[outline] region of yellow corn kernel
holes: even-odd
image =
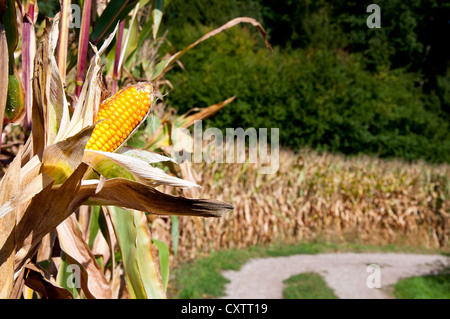
[[[150,110],[152,101],[153,89],[150,83],[140,83],[123,89],[103,102],[100,106],[94,122],[101,121],[96,126],[86,146],[86,149],[97,150],[108,152],[112,152],[118,148],[129,136],[142,121]]]

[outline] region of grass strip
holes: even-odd
[[[322,276],[319,274],[310,272],[312,273],[303,273],[292,276],[282,282],[287,285],[283,290],[283,295],[285,299],[339,299],[331,288],[329,288]]]

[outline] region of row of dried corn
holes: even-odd
[[[198,181],[201,187],[199,198],[214,198],[232,203],[235,208],[233,212],[219,219],[206,219],[187,217],[179,217],[179,237],[176,261],[189,260],[214,250],[280,243],[292,243],[314,240],[348,241],[376,245],[392,244],[444,249],[450,249],[450,165],[409,164],[399,160],[382,160],[366,156],[354,157],[318,153],[303,149],[299,154],[281,149],[279,171],[275,174],[260,174],[258,164],[194,164],[193,168],[198,175]],[[167,243],[171,242],[171,219],[159,218],[152,225],[153,235]]]

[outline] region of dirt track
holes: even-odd
[[[329,286],[340,299],[380,299],[393,298],[390,294],[391,285],[403,278],[433,273],[441,267],[450,263],[450,258],[439,255],[428,255],[393,253],[327,253],[314,255],[297,255],[285,257],[250,259],[239,271],[224,271],[223,275],[231,281],[226,287],[226,298],[265,299],[283,299],[282,291],[284,287],[283,280],[300,273],[309,272],[315,272],[321,274]],[[381,288],[369,288],[377,283],[377,273],[379,276]],[[372,264],[379,265],[379,270],[374,266],[367,267]]]

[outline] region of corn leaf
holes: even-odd
[[[48,146],[43,153],[43,163],[42,172],[43,172],[55,179],[55,184],[62,184],[72,173],[76,169],[83,159],[85,147],[96,125],[91,125],[75,135],[55,144]]]
[[[68,104],[64,92],[63,82],[60,74],[54,54],[56,47],[58,43],[60,14],[58,13],[55,17],[52,23],[47,19],[43,37],[42,37],[34,68],[35,75],[39,76],[35,80],[35,97],[38,103],[37,106],[40,110],[36,110],[38,121],[42,115],[44,125],[43,129],[45,133],[44,145],[49,145],[53,143],[60,127],[65,126],[69,119],[68,108]],[[40,138],[40,136],[33,136],[36,138]]]
[[[68,125],[69,121],[69,109],[64,90],[64,78],[65,74],[61,73],[56,60],[55,55],[56,46],[58,45],[60,15],[58,12],[54,19],[48,40],[49,44],[46,46],[47,50],[43,52],[43,59],[46,61],[47,69],[43,69],[43,65],[40,65],[37,73],[46,72],[46,82],[43,84],[45,88],[44,109],[46,128],[45,126],[46,138],[46,145],[52,144],[57,141],[58,133]],[[63,65],[65,71],[65,67],[66,56],[61,52],[64,45],[60,43],[68,40],[64,38],[60,39],[58,62]],[[61,25],[62,30],[68,26]]]
[[[98,20],[94,29],[91,35],[92,42],[96,44],[101,42],[105,36],[105,35],[110,33],[113,29],[114,25],[119,21],[123,20],[136,5],[140,1],[136,0],[111,0],[108,4]]]
[[[53,179],[48,176],[44,174],[39,174],[39,172],[34,169],[29,171],[29,176],[23,176],[22,172],[18,172],[17,174],[14,174],[14,183],[19,181],[19,189],[13,193],[8,194],[8,191],[3,191],[6,196],[10,195],[10,199],[6,202],[0,207],[0,219],[7,215],[11,211],[20,207],[20,206],[25,204],[29,201],[46,187],[53,183]],[[19,210],[16,214],[17,219],[22,218],[23,212]],[[40,161],[31,163],[36,164],[36,168],[40,170]],[[9,181],[6,174],[4,178],[5,182],[4,186]],[[12,190],[17,188],[8,186]],[[25,178],[28,182],[23,182]],[[10,169],[14,172],[14,168]],[[18,178],[20,175],[20,179]]]
[[[11,210],[3,216],[1,212],[3,206],[10,198],[16,194],[19,188],[19,180],[16,176],[20,176],[20,164],[21,166],[20,156],[16,156],[0,183],[0,234],[0,288],[0,298],[3,299],[8,298],[13,288],[14,263],[15,247],[15,235],[16,213],[14,209]]]
[[[24,268],[26,269],[25,284],[33,290],[38,292],[42,295],[50,299],[73,299],[74,297],[72,293],[68,290],[63,287],[59,286],[51,276],[43,269],[39,265],[29,264]]]
[[[91,216],[89,226],[89,239],[88,246],[92,248],[96,237],[99,232],[101,225],[100,226],[102,214],[100,214],[100,207],[98,206],[93,206],[91,209]]]
[[[140,274],[147,297],[153,299],[161,299],[166,298],[164,286],[156,263],[151,250],[152,241],[145,214],[142,212],[134,211],[134,222],[136,229],[136,238],[137,258]]]
[[[35,55],[34,61],[32,83],[33,99],[31,107],[31,119],[32,129],[31,133],[32,143],[32,148],[31,157],[37,154],[41,156],[46,143],[45,124],[46,114],[44,111],[44,106],[47,103],[44,101],[46,89],[46,80],[47,70],[49,69],[47,57],[48,53],[50,26],[50,21],[46,18],[44,32]]]
[[[172,222],[171,226],[172,246],[175,259],[177,256],[178,251],[179,233],[179,221],[178,216],[171,216],[171,220]]]
[[[136,230],[134,224],[134,216],[133,212],[120,209],[116,207],[108,207],[108,212],[111,218],[116,238],[117,238],[122,259],[128,290],[130,294],[133,298],[146,299],[147,297],[139,272],[139,268],[137,260],[136,241]]]
[[[156,267],[151,251],[151,240],[148,229],[145,216],[142,212],[134,211],[129,211],[114,207],[109,206],[108,209],[112,219],[114,228],[119,245],[128,285],[130,292],[134,298],[142,299],[147,298],[165,298],[165,295],[159,274]]]
[[[147,40],[152,34],[153,22],[150,18],[142,27],[142,29],[140,30],[138,38],[136,47],[131,54],[134,55],[143,45],[145,40]]]
[[[87,56],[89,40],[89,33],[91,18],[91,0],[86,0],[83,4],[82,19],[78,45],[77,66],[76,91],[76,95],[79,96],[83,84],[86,65]]]
[[[32,20],[27,13],[23,16],[22,37],[22,74],[24,93],[24,105],[26,114],[25,117],[25,126],[29,129],[31,126],[31,115],[32,111],[33,91],[32,80],[33,72],[33,61],[36,54],[36,36],[34,28],[34,24]],[[34,14],[34,8],[35,4],[31,3],[29,5],[29,10]]]
[[[169,264],[169,258],[170,254],[167,245],[163,242],[153,238],[152,241],[156,246],[158,250],[158,254],[160,262],[160,266],[161,278],[164,290],[165,291],[167,290],[167,286],[169,277],[169,273],[170,269]],[[173,216],[171,217],[175,217],[177,216]]]
[[[194,183],[169,175],[162,170],[151,166],[148,162],[136,157],[139,153],[142,157],[145,153],[128,151],[128,153],[132,153],[134,156],[129,156],[122,154],[99,151],[87,150],[85,152],[84,161],[92,166],[101,173],[108,175],[108,173],[105,169],[105,166],[101,167],[100,165],[106,161],[110,161],[124,169],[133,176],[135,180],[147,185],[155,187],[159,185],[165,185],[177,187],[198,187],[198,185]],[[115,165],[112,164],[107,167],[110,169],[114,169]],[[163,159],[167,160],[169,159],[164,157]],[[155,154],[155,159],[157,158]]]
[[[6,31],[6,35],[8,48],[8,54],[10,62],[10,74],[12,74],[14,62],[14,52],[16,48],[18,41],[18,33],[16,13],[15,2],[14,0],[6,0],[6,6],[5,11],[1,17]]]
[[[134,149],[126,147],[122,147],[117,153],[132,157],[137,158],[149,164],[168,161],[175,163],[177,163],[173,159],[166,156],[161,155],[157,153],[147,151],[138,149]]]
[[[75,107],[75,110],[70,121],[66,127],[60,129],[64,131],[58,135],[59,139],[57,141],[67,138],[76,134],[88,126],[94,124],[94,114],[97,113],[101,98],[102,74],[101,56],[106,50],[113,39],[118,27],[118,23],[114,30],[104,42],[99,50],[94,46],[92,46],[95,55],[92,59],[79,97]]]
[[[164,2],[164,0],[152,0],[152,16],[153,20],[152,27],[153,39],[157,39],[156,38],[162,18],[163,14]]]
[[[66,254],[62,250],[58,270],[56,280],[59,286],[61,286],[72,294],[74,299],[80,298],[81,292],[81,278],[83,278],[83,285],[85,288],[87,275],[85,269],[75,261],[74,263],[71,262]],[[79,277],[74,276],[72,270],[75,264],[80,271]],[[90,299],[95,299],[90,294],[88,289],[86,289],[87,292],[86,297]]]
[[[2,24],[0,22],[0,137],[3,129],[3,120],[5,112],[7,98],[8,86],[8,48],[6,36],[6,33]],[[1,148],[1,137],[0,139],[0,150]]]
[[[129,23],[126,38],[125,36],[125,41],[121,49],[120,57],[118,65],[118,70],[121,70],[125,57],[127,56],[136,49],[138,38],[138,24],[136,18],[138,11],[139,7],[139,3],[136,5]]]
[[[86,281],[87,287],[82,290],[86,293],[85,289],[87,289],[92,296],[103,299],[108,298],[108,299],[112,298],[112,293],[107,280],[106,279],[101,268],[96,261],[94,255],[85,241],[80,231],[77,227],[77,222],[73,214],[71,215],[60,224],[56,228],[61,249],[69,256],[80,264],[86,269],[87,275]]]
[[[27,260],[33,255],[38,244],[45,235],[54,229],[83,203],[87,198],[79,193],[82,178],[88,168],[87,164],[81,163],[68,179],[62,184],[53,188],[51,183],[48,182],[49,177],[45,174],[41,174],[36,177],[42,179],[40,186],[42,190],[36,194],[26,206],[22,215],[17,217],[16,230],[16,252],[15,265],[16,271],[20,270]]]
[[[214,217],[219,217],[233,209],[232,205],[212,199],[193,199],[169,195],[161,192],[152,187],[133,181],[120,178],[106,180],[101,190],[97,190],[98,182],[91,181],[82,185],[76,197],[87,199],[86,204],[91,205],[109,205],[122,207],[160,215],[178,215],[191,216]]]
[[[221,32],[234,26],[241,23],[249,23],[256,27],[261,34],[268,48],[273,49],[267,40],[265,31],[261,24],[253,18],[245,17],[239,17],[230,21],[218,28],[206,34],[196,41],[185,48],[176,53],[170,57],[160,62],[156,67],[155,73],[152,76],[152,81],[156,81],[172,67],[173,63],[179,59],[188,51],[209,38],[216,35]]]
[[[182,116],[177,118],[175,122],[175,126],[178,127],[186,128],[194,124],[194,121],[207,119],[215,114],[228,104],[235,100],[235,95],[219,103],[214,104],[209,106],[202,109],[196,113],[191,115],[185,114]]]
[[[66,127],[69,121],[69,109],[67,100],[64,91],[64,84],[56,64],[55,56],[51,56],[51,75],[50,73],[51,81],[47,83],[47,91],[48,111],[48,130],[46,130],[47,134],[47,145],[53,144],[56,141],[58,141],[58,134],[61,129]]]
[[[59,38],[59,42],[57,54],[58,70],[63,84],[65,81],[66,74],[67,54],[68,39],[69,27],[68,20],[69,12],[69,8],[70,0],[62,0],[61,13],[60,12],[61,18],[60,22],[61,22]]]

